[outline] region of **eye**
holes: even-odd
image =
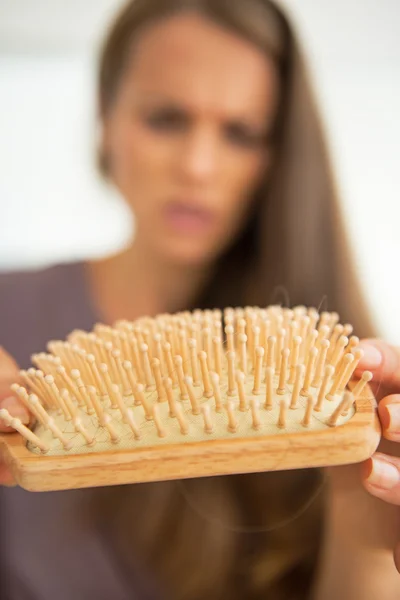
[[[225,126],[224,131],[224,135],[229,142],[244,148],[257,148],[265,142],[265,136],[263,131],[256,130],[245,124],[237,122],[239,123],[230,123]]]
[[[183,130],[188,124],[188,118],[183,112],[173,108],[167,108],[155,110],[145,116],[145,122],[152,130],[163,132],[174,132]]]

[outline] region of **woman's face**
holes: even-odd
[[[277,96],[277,77],[273,62],[250,43],[195,14],[181,14],[147,27],[137,41],[114,102],[105,121],[103,142],[112,178],[132,208],[136,222],[136,240],[141,248],[169,261],[196,266],[210,262],[221,253],[243,227],[254,193],[266,171],[269,161],[267,138],[273,122]]]

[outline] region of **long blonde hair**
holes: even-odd
[[[124,7],[111,28],[102,50],[99,75],[99,105],[102,118],[106,116],[115,98],[135,39],[144,26],[183,10],[193,10],[250,41],[274,59],[279,70],[281,95],[274,136],[274,162],[267,179],[255,195],[253,212],[240,235],[220,258],[213,279],[196,302],[197,307],[223,307],[229,305],[265,305],[280,300],[276,294],[283,290],[287,304],[303,304],[338,311],[342,319],[353,324],[358,335],[370,335],[373,331],[353,268],[335,191],[324,138],[298,42],[286,16],[270,0],[135,0]],[[296,472],[246,475],[140,485],[94,492],[95,515],[108,524],[110,539],[114,539],[122,564],[129,565],[130,560],[155,575],[164,596],[176,600],[259,599],[307,598],[312,580],[322,533],[322,510],[321,473],[315,469]],[[101,156],[101,167],[106,171],[106,157]]]

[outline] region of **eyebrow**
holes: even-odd
[[[166,94],[157,92],[141,92],[140,95],[133,94],[138,101],[139,105],[145,102],[148,102],[156,104],[162,104],[168,106],[169,108],[186,112],[191,112],[192,108],[181,100]],[[238,114],[236,115],[231,115],[223,120],[227,121],[236,122],[241,122],[249,126],[259,126],[259,124],[254,122],[254,117],[248,115]],[[265,116],[259,118],[263,120],[262,126],[266,129],[270,128],[266,118]]]

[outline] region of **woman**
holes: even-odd
[[[0,278],[0,307],[3,350],[0,365],[0,397],[5,406],[28,422],[30,417],[9,393],[9,384],[18,376],[14,359],[22,366],[51,338],[63,338],[72,328],[89,328],[95,323],[197,307],[256,304],[265,305],[278,300],[283,291],[289,304],[327,305],[355,325],[358,335],[369,336],[372,332],[350,264],[338,212],[323,139],[296,39],[285,16],[269,0],[139,0],[128,4],[114,23],[103,49],[99,81],[99,103],[103,132],[100,151],[102,171],[118,187],[136,215],[136,230],[133,243],[121,253],[99,261],[56,267],[39,273],[7,275]],[[399,449],[386,442],[361,474],[359,465],[329,470],[326,486],[320,484],[325,474],[317,470],[206,479],[96,490],[32,495],[16,488],[1,490],[1,564],[9,598],[144,598],[201,599],[312,598],[316,600],[398,598],[400,581],[392,555],[398,536],[400,463],[394,455]],[[382,396],[379,411],[386,438],[399,442],[399,351],[378,340],[364,342],[365,354],[362,368],[372,368]],[[2,482],[11,485],[10,475],[2,465]]]

